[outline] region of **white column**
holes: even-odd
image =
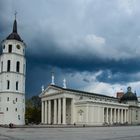
[[[66,98],[64,96],[63,101],[63,124],[66,124]]]
[[[116,108],[114,108],[114,123],[116,123]]]
[[[120,110],[118,108],[118,121],[117,121],[119,124],[120,120]]]
[[[125,112],[124,116],[125,114],[124,119],[125,124],[127,121],[126,113],[126,109],[125,108]]]
[[[47,118],[48,120],[48,114],[47,110],[48,112],[47,105],[47,101],[45,101],[45,123],[47,124],[48,123]]]
[[[58,101],[58,124],[61,124],[61,98],[59,98]]]
[[[108,124],[108,108],[106,108],[106,121]]]
[[[88,113],[89,115],[88,103],[86,106],[86,114],[85,118],[86,116],[86,121],[85,119],[87,125],[88,123]],[[97,116],[98,116],[99,107],[98,109],[97,107]],[[98,122],[99,117],[98,119],[97,117],[97,122]]]
[[[51,100],[49,100],[48,103],[48,124],[51,124]]]
[[[126,120],[129,124],[129,114],[127,113],[129,113],[127,108],[126,113]]]
[[[121,109],[121,123],[123,123],[123,109]]]
[[[71,124],[74,124],[75,120],[74,122],[74,99],[72,97],[71,102]]]
[[[54,119],[53,123],[56,124],[57,124],[57,100],[55,98],[54,103]]]
[[[110,108],[110,122],[112,125],[112,108]]]
[[[44,101],[42,101],[42,107],[41,105],[42,109],[41,111],[42,115],[41,118],[41,122],[44,123]]]

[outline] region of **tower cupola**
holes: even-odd
[[[10,40],[14,40],[12,39],[19,41],[23,42],[23,41],[19,35],[17,31],[17,24],[16,17],[13,24],[13,30],[11,34],[5,39]]]

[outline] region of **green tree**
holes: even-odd
[[[32,98],[26,100],[26,110],[25,117],[26,123],[36,123],[37,124],[41,122],[41,100],[38,96],[35,96],[31,97]]]

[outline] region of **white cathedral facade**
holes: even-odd
[[[3,124],[8,124],[12,123],[17,125],[21,125],[25,124],[25,72],[26,67],[25,52],[25,48],[26,48],[25,44],[21,38],[20,37],[17,31],[17,22],[15,18],[13,26],[13,30],[11,34],[5,39],[1,42],[1,48],[2,52],[0,56],[0,125]]]
[[[128,124],[140,124],[140,107],[138,102],[137,95],[131,91],[131,87],[128,87],[126,93],[121,93],[123,97],[117,98],[118,97],[113,97],[101,94],[91,93],[88,92],[71,89],[66,88],[65,84],[61,87],[57,86],[52,83],[46,89],[42,89],[42,93],[40,94],[42,105],[42,124],[54,124],[65,125],[69,124],[80,125],[107,125]]]

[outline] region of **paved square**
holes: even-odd
[[[6,128],[0,128],[0,140],[140,140],[140,126],[131,126],[127,127],[96,127],[78,128],[16,128],[12,129]]]

